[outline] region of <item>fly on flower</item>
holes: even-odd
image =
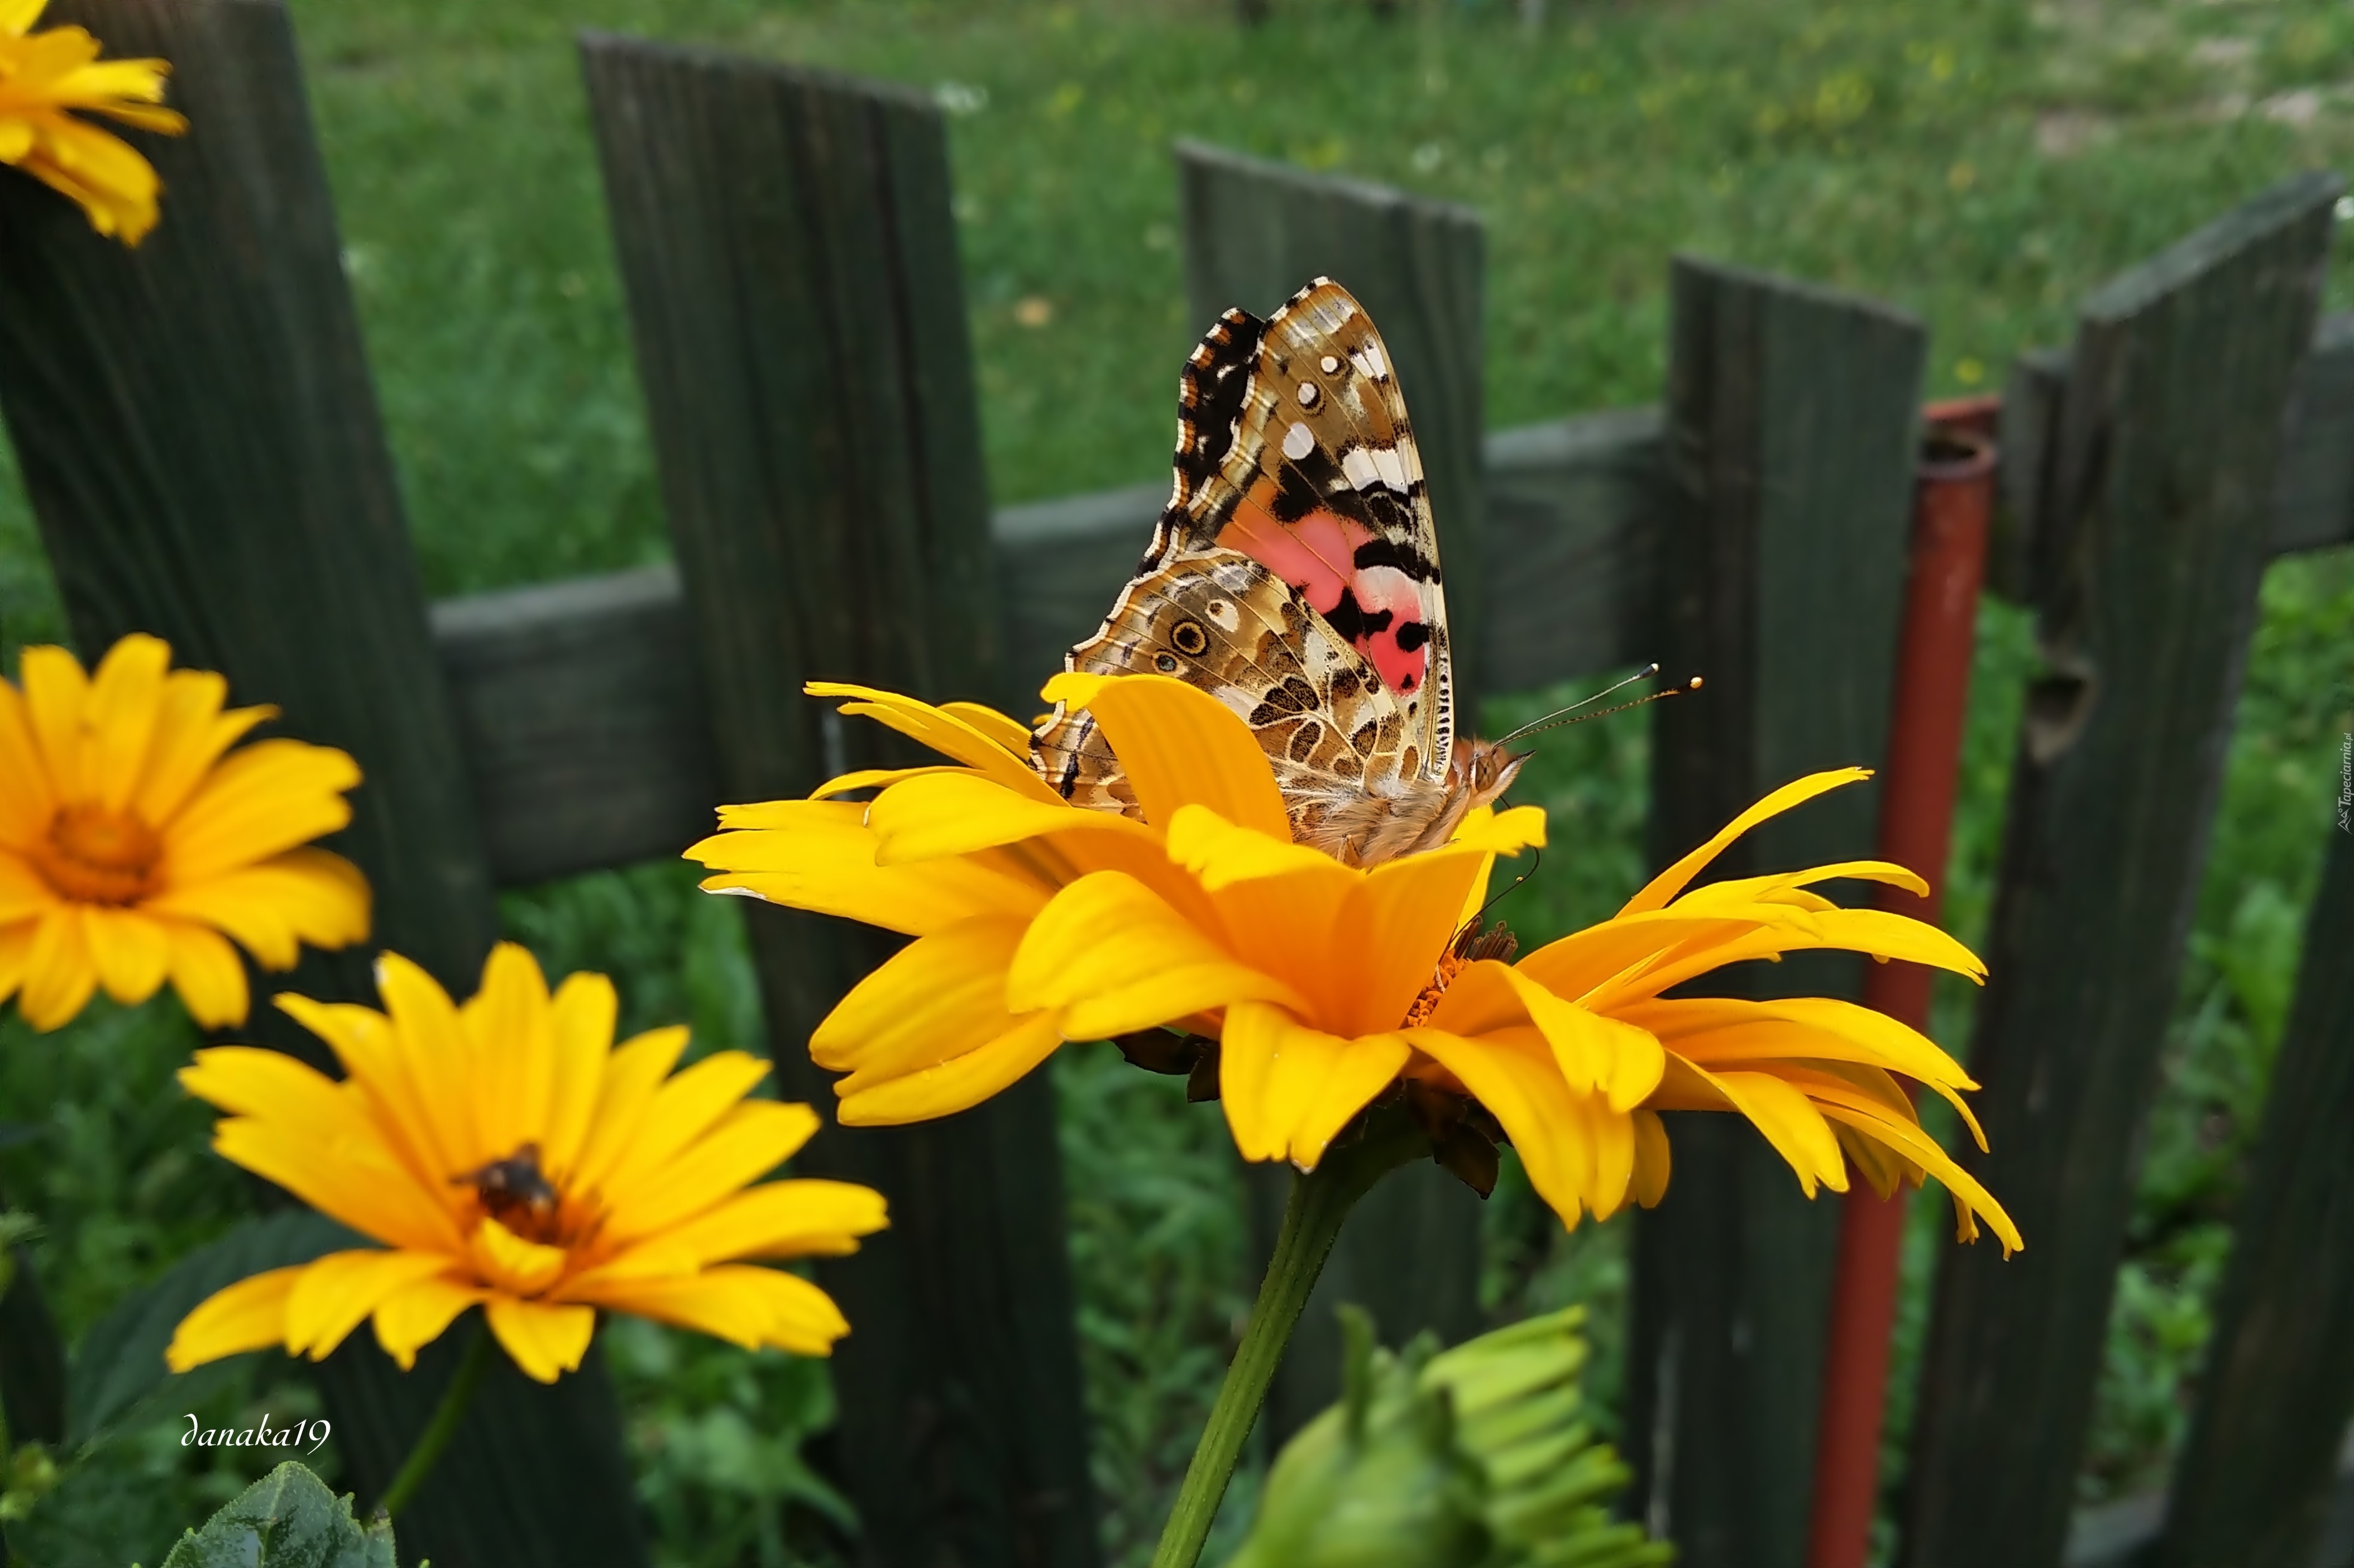
[[[823,1356],[849,1325],[815,1284],[756,1261],[844,1255],[885,1224],[885,1200],[867,1188],[823,1180],[760,1181],[798,1150],[819,1126],[810,1107],[748,1097],[769,1068],[745,1052],[719,1051],[674,1074],[688,1036],[684,1027],[658,1028],[614,1046],[617,993],[603,975],[572,974],[551,994],[535,960],[521,947],[502,943],[488,959],[478,994],[460,1007],[416,964],[387,953],[376,968],[384,1011],[282,995],[279,1006],[329,1044],[346,1074],[340,1083],[279,1052],[234,1045],[203,1050],[179,1077],[187,1090],[228,1113],[216,1130],[216,1150],[376,1243],[253,1277],[212,1296],[180,1324],[165,1357],[175,1371],[267,1345],[323,1360],[365,1320],[401,1367],[475,1305],[517,1367],[542,1383],[579,1366],[600,1308],[700,1330],[740,1345]]]
[[[170,669],[170,648],[154,637],[133,633],[114,644],[91,675],[62,647],[28,646],[20,657],[21,688],[0,680],[0,1002],[13,996],[34,1028],[54,1030],[76,1015],[100,986],[125,1005],[145,1001],[168,979],[197,1022],[210,1028],[244,1021],[249,1006],[248,980],[230,938],[269,969],[292,969],[302,945],[334,949],[365,939],[369,925],[368,885],[351,862],[308,843],[347,824],[360,770],[345,752],[282,737],[237,747],[274,708],[226,708],[227,682],[216,673]]]

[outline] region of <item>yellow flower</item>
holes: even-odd
[[[742,1261],[846,1254],[885,1224],[884,1199],[864,1187],[812,1179],[750,1185],[798,1150],[819,1125],[809,1107],[747,1097],[768,1066],[742,1051],[717,1052],[673,1075],[687,1030],[657,1028],[615,1047],[616,991],[603,975],[572,974],[550,995],[536,961],[521,947],[501,943],[487,960],[479,994],[460,1008],[418,965],[388,953],[376,965],[384,1011],[282,995],[278,1005],[330,1044],[347,1075],[340,1083],[279,1052],[235,1046],[202,1050],[179,1077],[188,1091],[230,1114],[216,1128],[217,1151],[381,1244],[258,1275],[212,1296],[180,1324],[165,1357],[175,1371],[270,1344],[322,1360],[369,1318],[380,1344],[404,1369],[467,1308],[483,1305],[489,1327],[523,1372],[545,1383],[580,1364],[599,1306],[700,1330],[744,1345],[822,1356],[849,1327],[827,1295],[800,1277]]]
[[[79,203],[94,229],[134,247],[156,223],[159,180],[146,159],[117,136],[68,112],[76,109],[99,113],[139,129],[177,134],[186,129],[184,116],[161,105],[169,64],[158,58],[100,61],[101,45],[85,28],[69,26],[29,35],[48,0],[0,0],[0,162],[16,165]]]
[[[1447,846],[1361,870],[1293,842],[1271,768],[1246,726],[1213,697],[1171,678],[1064,674],[1045,696],[1091,709],[1136,790],[1141,821],[1070,807],[1031,770],[1025,730],[1003,716],[964,704],[939,708],[859,687],[811,685],[962,764],[855,773],[827,782],[811,800],[722,809],[722,832],[687,853],[717,872],[704,886],[864,921],[917,938],[843,999],[811,1038],[812,1058],[837,1072],[844,1123],[904,1122],[962,1110],[1023,1075],[1059,1045],[1166,1025],[1218,1038],[1221,1100],[1240,1152],[1312,1170],[1341,1129],[1401,1078],[1478,1100],[1519,1150],[1533,1184],[1566,1223],[1660,1197],[1670,1168],[1659,1110],[1731,1109],[1755,1122],[1811,1192],[1845,1189],[1850,1158],[1881,1189],[1934,1173],[1952,1190],[1964,1235],[1983,1214],[2011,1248],[2019,1234],[1993,1199],[1925,1136],[1892,1071],[1914,1077],[1954,1102],[1973,1083],[1934,1043],[1882,1014],[1839,1001],[1662,1000],[1662,992],[1728,963],[1813,948],[1842,948],[1982,975],[1975,957],[1936,928],[1890,913],[1840,908],[1808,888],[1836,876],[1922,886],[1902,867],[1865,861],[1686,890],[1694,876],[1741,832],[1817,794],[1868,776],[1858,768],[1812,776],[1778,790],[1645,888],[1615,917],[1507,964],[1508,945],[1475,932],[1494,857],[1544,842],[1541,810],[1475,811]],[[877,788],[864,805],[830,797]]]
[[[61,647],[27,647],[20,661],[22,690],[0,680],[0,1003],[12,995],[36,1029],[53,1030],[75,1016],[99,985],[125,1005],[145,1001],[169,978],[196,1020],[208,1028],[243,1021],[249,1006],[245,971],[225,932],[270,969],[292,969],[302,943],[333,949],[364,939],[368,932],[369,892],[361,873],[343,857],[302,844],[347,824],[351,809],[341,794],[361,781],[356,765],[342,751],[280,737],[229,750],[274,708],[223,709],[228,684],[217,673],[170,669],[170,648],[155,637],[133,633],[113,645],[92,677]]]

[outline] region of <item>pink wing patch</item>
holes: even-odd
[[[1420,689],[1427,677],[1429,636],[1417,584],[1410,575],[1388,565],[1359,568],[1354,563],[1359,547],[1376,536],[1362,524],[1319,509],[1290,524],[1280,523],[1256,500],[1256,493],[1240,503],[1220,535],[1219,544],[1246,552],[1294,588],[1340,634],[1368,659],[1390,692],[1404,696]]]

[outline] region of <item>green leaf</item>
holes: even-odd
[[[217,1241],[188,1255],[149,1287],[126,1298],[88,1331],[69,1372],[67,1450],[80,1449],[129,1413],[166,1389],[182,1390],[188,1385],[166,1368],[163,1354],[181,1319],[218,1289],[269,1269],[300,1264],[361,1241],[352,1232],[308,1210],[289,1210],[245,1221]],[[203,1368],[186,1376],[205,1377]]]
[[[188,1531],[164,1561],[162,1568],[397,1568],[391,1526],[386,1520],[363,1527],[353,1516],[350,1496],[338,1497],[300,1462],[285,1462],[211,1517],[200,1529]]]

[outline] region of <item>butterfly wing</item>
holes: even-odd
[[[1402,796],[1433,796],[1447,776],[1453,730],[1451,679],[1436,539],[1419,460],[1386,350],[1363,309],[1338,285],[1318,279],[1266,322],[1232,309],[1206,334],[1182,370],[1172,493],[1138,570],[1097,635],[1073,650],[1066,667],[1095,673],[1147,671],[1181,677],[1219,697],[1250,724],[1274,765],[1298,828],[1335,813],[1331,831],[1360,845],[1394,829],[1363,826],[1362,805],[1384,817]],[[1134,796],[1091,718],[1056,707],[1034,737],[1040,773],[1074,804],[1133,812]]]

